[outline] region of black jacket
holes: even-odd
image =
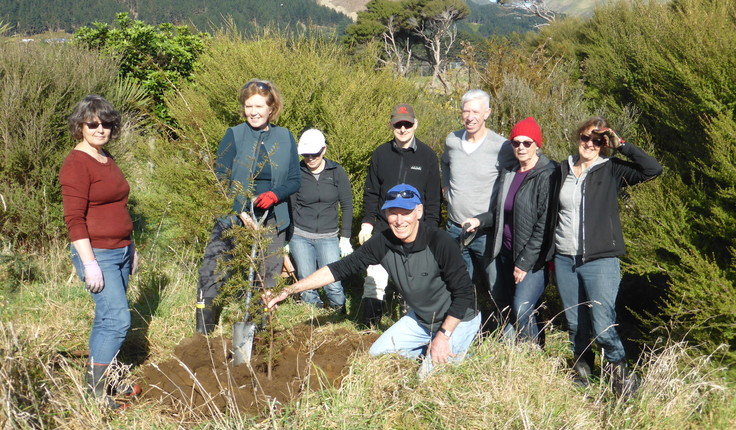
[[[317,180],[302,160],[300,164],[301,178],[301,185],[298,192],[291,196],[291,207],[293,224],[302,230],[312,233],[330,233],[338,230],[338,202],[342,213],[340,236],[350,238],[353,214],[352,193],[350,182],[344,169],[338,163],[325,158],[325,166]]]
[[[591,168],[584,180],[582,188],[582,207],[581,217],[583,235],[582,248],[583,262],[606,257],[616,257],[626,254],[619,212],[618,197],[621,188],[637,184],[655,177],[662,173],[662,167],[658,161],[628,141],[619,149],[620,153],[631,159],[631,162],[614,157]],[[569,161],[564,161],[559,165],[554,204],[554,215],[558,216],[559,191],[570,172]],[[578,161],[579,156],[574,156],[572,162]]]
[[[473,286],[469,276],[457,242],[443,230],[420,222],[416,240],[411,245],[405,245],[395,237],[391,230],[384,230],[379,234],[375,234],[352,254],[328,266],[336,280],[342,280],[355,273],[361,272],[369,265],[381,264],[391,276],[398,291],[416,314],[420,322],[432,331],[439,329],[447,314],[466,322],[477,316]]]
[[[440,218],[440,177],[438,161],[436,154],[430,147],[415,138],[415,147],[407,149],[397,148],[393,140],[380,145],[374,152],[371,158],[369,170],[365,184],[363,200],[363,223],[372,223],[375,232],[383,230],[388,226],[383,213],[380,209],[384,202],[387,191],[394,186],[403,183],[414,186],[420,193],[424,208],[424,215],[422,221],[435,226],[439,226]]]
[[[533,169],[529,172],[515,195],[513,210],[513,246],[512,253],[516,268],[526,271],[539,270],[549,259],[553,243],[553,235],[554,231],[552,223],[554,217],[549,214],[549,209],[552,205],[551,199],[554,194],[556,177],[555,172],[557,164],[540,153],[539,160]],[[519,167],[518,163],[511,168],[504,168],[500,174],[498,183],[499,191],[494,205],[495,213],[491,211],[477,216],[481,223],[481,228],[493,226],[492,250],[494,259],[501,250],[503,238],[504,216],[504,206],[510,186]]]

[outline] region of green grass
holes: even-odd
[[[16,424],[21,416],[50,428],[274,428],[319,429],[327,428],[386,429],[624,428],[678,429],[685,428],[734,428],[736,424],[736,389],[710,357],[699,355],[685,345],[671,342],[642,359],[638,369],[644,381],[639,395],[625,402],[614,397],[604,379],[585,389],[574,386],[569,376],[566,332],[550,330],[544,352],[530,345],[515,345],[489,338],[473,346],[462,364],[441,369],[423,382],[417,378],[418,363],[395,356],[369,357],[363,354],[354,360],[340,388],[327,387],[307,394],[298,402],[273,409],[262,418],[232,416],[225,413],[208,418],[195,414],[176,414],[154,401],[141,401],[123,415],[101,410],[84,396],[81,381],[81,359],[58,352],[85,349],[93,311],[92,303],[79,281],[72,277],[66,246],[56,246],[36,262],[43,275],[34,283],[24,283],[7,297],[2,313],[0,345],[4,358],[0,373],[4,381],[1,398],[11,406],[2,413]],[[192,335],[197,258],[191,251],[170,249],[166,260],[148,260],[143,249],[142,272],[132,278],[129,297],[136,321],[126,349],[133,350],[147,342],[148,362],[161,362],[171,357],[178,341]],[[276,327],[285,329],[310,320],[326,329],[337,327],[358,331],[352,319],[335,318],[329,310],[317,310],[291,301],[280,306],[274,317]],[[227,335],[237,311],[228,311],[219,330]],[[350,297],[349,308],[354,311],[359,297]]]

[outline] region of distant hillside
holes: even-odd
[[[610,2],[611,0],[547,0],[547,4],[551,10],[567,15],[576,16],[587,16],[591,15],[596,6]],[[495,3],[495,0],[465,0],[479,4]],[[671,1],[669,0],[658,0],[662,2]],[[340,0],[335,0],[339,2]]]
[[[24,0],[22,1],[0,1],[0,20],[12,26],[11,34],[35,34],[50,31],[61,31],[72,32],[95,21],[111,23],[118,12],[128,12],[135,18],[154,24],[169,22],[180,24],[193,24],[200,30],[207,31],[224,26],[227,18],[231,17],[241,31],[247,32],[266,25],[275,24],[282,28],[294,28],[298,25],[310,23],[320,26],[334,28],[341,32],[351,21],[346,15],[335,10],[318,4],[316,0],[164,0],[149,1],[129,0],[74,0],[63,2],[52,0]]]
[[[552,10],[560,12],[569,15],[589,15],[597,5],[607,2],[608,0],[548,0],[548,4]],[[356,19],[358,11],[364,10],[369,0],[318,0],[319,3],[345,13],[353,19]],[[479,5],[496,4],[496,0],[465,0],[469,3],[474,3]]]
[[[526,16],[519,14],[513,9],[499,5],[495,2],[487,2],[479,3],[467,2],[471,12],[468,17],[458,23],[458,30],[463,36],[463,33],[473,36],[486,38],[494,35],[505,35],[513,32],[524,33],[534,29],[536,25],[545,22],[537,17]],[[463,37],[472,40],[472,37]]]

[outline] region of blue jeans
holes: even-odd
[[[419,322],[414,311],[410,311],[381,335],[370,348],[369,354],[376,355],[391,353],[396,353],[409,358],[417,358],[426,354],[428,345],[432,338],[436,335],[436,331],[433,333],[426,327]],[[451,353],[458,355],[450,361],[460,362],[480,329],[481,316],[479,312],[473,320],[461,322],[456,328],[450,338]],[[432,367],[431,359],[426,359],[423,364],[427,373]]]
[[[289,250],[294,260],[299,280],[303,279],[322,267],[327,265],[340,259],[339,242],[338,237],[325,238],[321,239],[310,239],[294,234],[289,242]],[[341,283],[338,281],[324,287],[325,292],[330,302],[330,306],[333,307],[345,306],[345,297]],[[322,300],[316,290],[308,290],[301,293],[301,297],[304,302],[314,305],[322,304]]]
[[[484,281],[487,287],[492,290],[497,281],[497,275],[496,266],[493,262],[492,254],[492,250],[487,249],[489,244],[488,235],[484,233],[477,232],[473,240],[463,249],[462,254],[468,270],[471,280],[473,280],[474,272],[474,268],[477,267],[484,272]],[[458,239],[462,232],[462,227],[452,222],[448,221],[446,228],[447,233],[454,238]]]
[[[582,262],[582,257],[556,254],[555,259],[555,270],[557,282],[567,321],[571,345],[575,356],[581,356],[591,346],[593,336],[603,351],[603,355],[611,362],[618,362],[625,358],[624,348],[616,330],[616,314],[615,307],[620,281],[620,266],[618,258],[602,258],[586,262]]]
[[[91,294],[95,302],[95,317],[89,340],[90,362],[101,364],[109,364],[117,354],[127,334],[131,324],[131,318],[126,295],[129,275],[132,267],[133,246],[114,249],[104,249],[92,248],[103,275],[104,287],[100,292]],[[84,282],[84,269],[82,261],[72,244],[71,249],[72,260],[79,278]]]
[[[520,283],[516,284],[514,278],[515,261],[510,250],[502,249],[496,258],[498,273],[498,280],[491,293],[493,299],[500,315],[500,321],[506,324],[504,331],[505,336],[509,338],[517,337],[529,340],[536,340],[539,333],[536,317],[538,303],[545,289],[547,279],[544,267],[536,271],[529,271]]]

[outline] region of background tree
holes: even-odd
[[[363,45],[374,40],[381,44],[382,48],[377,60],[380,64],[392,70],[399,76],[406,76],[410,68],[412,56],[412,47],[416,43],[409,28],[408,21],[413,15],[405,6],[403,2],[397,2],[389,0],[371,0],[366,6],[365,11],[358,12],[357,22],[347,27],[345,41],[349,45]]]
[[[169,116],[163,101],[165,94],[172,90],[174,86],[189,78],[195,68],[199,54],[204,50],[209,33],[194,33],[186,26],[175,26],[169,23],[152,26],[141,21],[131,19],[127,13],[118,13],[115,22],[116,28],[105,23],[97,22],[90,27],[83,27],[75,33],[74,42],[89,49],[98,50],[103,54],[119,61],[119,72],[121,76],[132,79],[137,82],[148,92],[154,103],[153,108],[156,116],[169,123]]]
[[[499,3],[504,5],[508,5],[517,8],[530,16],[538,17],[544,21],[543,25],[538,23],[537,27],[544,25],[548,25],[551,23],[556,21],[558,13],[551,9],[547,1],[545,0],[500,0]]]
[[[388,0],[372,0],[366,5],[367,11],[358,13],[358,21],[346,29],[348,44],[363,44],[369,41],[380,40],[383,44],[383,50],[378,62],[388,65],[402,75],[406,74],[411,57],[417,59],[429,65],[432,69],[432,87],[436,88],[439,80],[448,92],[450,87],[444,77],[448,54],[456,39],[456,22],[466,17],[471,12],[464,0],[406,0],[395,2]],[[419,54],[420,49],[424,54]]]
[[[470,11],[464,0],[437,0],[423,1],[416,1],[417,14],[408,20],[411,30],[420,40],[425,50],[426,57],[422,59],[432,67],[432,87],[436,89],[438,79],[442,84],[446,93],[450,93],[450,87],[445,77],[448,55],[456,39],[457,32],[455,23],[468,15]]]

